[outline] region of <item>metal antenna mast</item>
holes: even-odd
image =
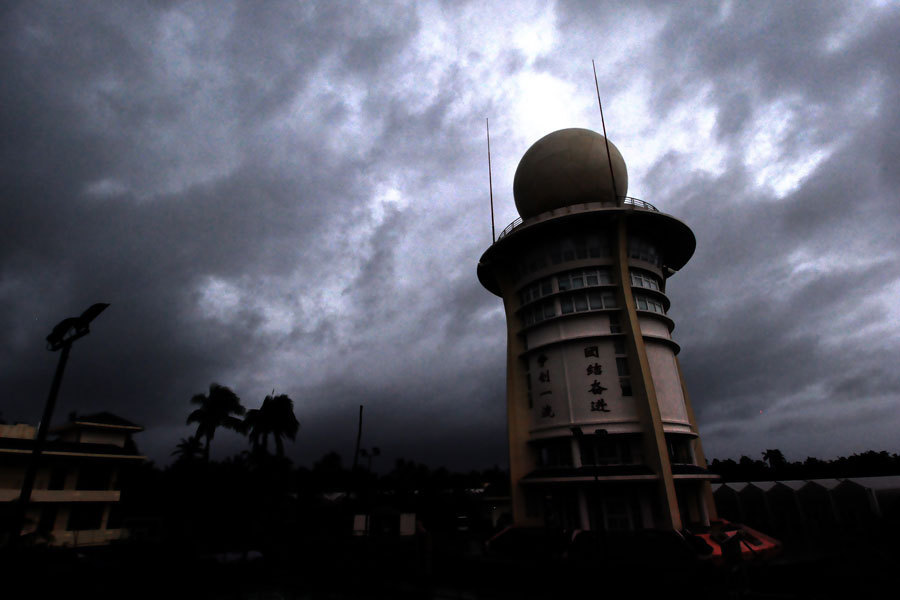
[[[611,157],[609,143],[606,130],[602,107],[596,70],[595,62],[592,58],[592,64],[598,103],[600,110],[603,135],[605,140],[608,160],[613,189],[613,194],[617,204],[619,206],[619,201]]]
[[[489,190],[491,214],[492,236],[492,243],[496,242],[494,218],[493,198],[492,189],[492,176],[491,159],[490,144],[489,121],[486,117],[487,144],[489,175]]]

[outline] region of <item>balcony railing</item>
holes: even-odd
[[[121,493],[119,490],[79,490],[69,489],[61,490],[33,489],[30,502],[52,502],[56,503],[79,502],[119,502]],[[20,494],[20,489],[0,489],[0,502],[10,501],[18,498]]]
[[[636,198],[624,196],[625,197],[621,197],[623,205],[630,207],[659,212],[658,208],[647,202]],[[510,233],[523,223],[523,218],[520,217],[516,219],[503,229],[497,238],[498,241]]]

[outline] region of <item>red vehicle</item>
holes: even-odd
[[[709,531],[704,533],[694,534],[712,548],[712,553],[703,558],[709,560],[715,565],[734,564],[749,560],[769,558],[778,554],[781,549],[781,543],[775,539],[744,525],[732,523],[723,519],[712,522]]]

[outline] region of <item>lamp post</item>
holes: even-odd
[[[78,317],[70,317],[57,324],[46,338],[48,350],[53,351],[61,350],[60,356],[48,396],[31,455],[26,470],[18,503],[15,509],[10,530],[10,546],[18,543],[24,522],[27,505],[30,499],[37,471],[39,459],[43,449],[64,370],[68,359],[72,344],[89,333],[89,324],[110,305],[105,303],[96,303],[91,306]]]

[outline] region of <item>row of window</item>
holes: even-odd
[[[598,268],[580,269],[571,271],[552,277],[545,278],[530,285],[519,292],[520,302],[524,305],[556,292],[612,284],[612,276],[611,271],[607,266]]]
[[[538,247],[520,262],[514,275],[517,280],[527,275],[550,265],[556,265],[577,260],[608,257],[612,256],[612,246],[609,236],[604,233],[593,233],[588,235],[576,235],[569,238],[544,244]]]
[[[552,277],[547,277],[527,286],[519,292],[520,301],[523,306],[553,293],[590,287],[613,284],[613,276],[610,268],[606,267],[591,268],[574,270]],[[659,291],[660,285],[658,278],[653,274],[639,270],[630,270],[631,282],[633,286]]]
[[[597,310],[617,308],[615,293],[610,292],[596,291],[569,294],[553,300],[549,300],[527,307],[522,312],[522,319],[526,327],[560,315]]]
[[[579,260],[608,257],[612,256],[612,245],[608,236],[601,234],[578,236],[544,245],[529,255],[522,261],[518,263],[515,276],[517,280],[529,274],[552,265]],[[629,238],[628,253],[631,258],[638,259],[659,266],[661,259],[655,246],[639,238]]]
[[[522,319],[526,327],[533,325],[560,315],[606,309],[613,309],[618,307],[615,295],[612,291],[594,291],[568,294],[557,299],[544,301],[525,308],[522,312]],[[637,309],[655,312],[664,315],[666,314],[664,304],[654,299],[640,295],[634,295]],[[615,323],[611,323],[610,333],[621,333],[621,327],[617,318]]]
[[[583,435],[578,438],[576,447],[583,465],[633,464],[632,445],[636,438],[626,435]],[[573,466],[573,450],[571,438],[563,437],[536,442],[538,453],[538,464],[543,467],[566,466]],[[695,464],[690,438],[685,437],[666,435],[665,439],[670,459],[674,464]]]
[[[632,436],[610,435],[583,435],[576,442],[582,465],[601,465],[630,464],[634,461],[631,450]],[[538,452],[538,465],[544,467],[573,466],[573,450],[571,438],[554,438],[536,443]]]

